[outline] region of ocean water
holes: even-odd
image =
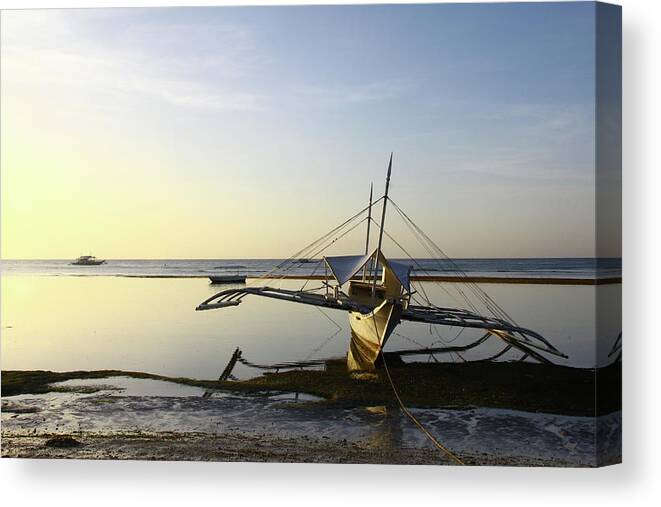
[[[258,364],[345,357],[351,334],[346,312],[250,296],[237,307],[199,312],[194,307],[217,292],[234,286],[213,286],[206,277],[214,273],[242,273],[254,276],[267,272],[277,261],[180,260],[172,261],[113,261],[99,267],[74,267],[66,261],[6,261],[2,262],[0,322],[1,369],[62,371],[112,369],[205,379],[217,379],[238,346],[247,360]],[[102,379],[94,383],[116,385],[125,390],[93,394],[55,393],[3,398],[2,429],[12,434],[41,434],[55,431],[111,434],[126,431],[190,431],[214,434],[240,427],[245,431],[291,437],[313,435],[371,443],[377,446],[429,448],[429,441],[399,412],[377,417],[363,406],[350,409],[326,408],[325,404],[300,404],[300,409],[292,410],[293,400],[218,393],[210,398],[200,398],[200,390],[156,382],[136,386],[133,380]],[[609,431],[603,438],[619,449],[620,414],[610,414],[599,428],[593,418],[561,416],[476,407],[457,410],[440,408],[413,409],[426,428],[456,452],[557,459],[579,465],[594,464],[596,431]],[[479,283],[480,287],[520,325],[537,331],[569,357],[555,362],[576,367],[596,367],[614,361],[607,355],[621,330],[621,284],[563,285],[544,283]],[[598,273],[596,261],[581,259],[463,260],[465,272],[487,276],[592,278],[619,275],[619,260]],[[385,346],[387,351],[446,345],[466,345],[482,335],[475,330],[402,322]],[[458,282],[416,281],[413,287],[441,306],[462,306]],[[458,361],[486,358],[500,351],[504,345],[495,337],[477,348],[459,355],[415,356],[418,361]],[[320,281],[288,280],[268,282],[287,288],[320,285]],[[239,363],[232,373],[241,380],[263,372]],[[298,274],[309,273],[317,262],[300,265]],[[498,359],[505,361],[519,358],[511,351]],[[611,310],[597,314],[597,304]],[[110,395],[117,402],[106,403]]]
[[[1,260],[2,275],[90,275],[152,277],[203,277],[216,274],[238,274],[254,277],[265,275],[284,262],[282,259],[229,259],[157,260],[113,259],[100,266],[72,266],[70,260]],[[399,260],[412,265],[415,276],[455,276],[458,269],[471,276],[538,278],[562,278],[591,279],[615,277],[621,277],[621,258],[533,258],[529,259],[455,259],[451,262],[433,259]],[[290,262],[276,272],[302,276],[325,273],[323,263],[317,259],[310,262]]]
[[[1,369],[70,371],[76,370],[118,369],[197,378],[218,378],[236,347],[240,347],[245,358],[255,363],[266,364],[345,356],[351,336],[346,313],[340,310],[328,310],[255,296],[246,298],[239,306],[196,313],[195,307],[210,296],[229,287],[212,285],[206,278],[154,278],[110,276],[49,276],[42,274],[4,274],[1,285]],[[576,367],[592,367],[609,363],[608,352],[621,330],[621,284],[588,285],[518,284],[485,283],[480,285],[519,325],[537,331],[569,357],[557,362]],[[464,345],[478,339],[477,331],[404,322],[395,329],[385,350],[399,350],[448,344]],[[462,301],[453,290],[462,285],[454,283],[416,282],[415,287],[440,306],[462,306]],[[490,339],[478,348],[461,355],[466,359],[481,359],[498,352],[503,345],[496,339]],[[241,379],[261,373],[239,364],[235,372]],[[434,357],[415,357],[419,360],[460,361],[456,354]],[[300,288],[305,280],[286,280],[277,283],[284,288]],[[602,314],[597,328],[597,299],[600,305],[614,310]],[[516,355],[506,354],[501,360],[516,359]]]

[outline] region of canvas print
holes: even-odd
[[[593,467],[621,462],[621,8],[595,2],[537,3],[9,10],[1,12],[2,344],[2,458],[46,458]]]

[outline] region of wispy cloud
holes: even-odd
[[[564,131],[568,129],[583,128],[592,122],[594,117],[594,107],[590,104],[559,104],[534,104],[500,105],[493,111],[484,116],[497,120],[502,120],[515,119],[529,122],[539,128],[557,131]]]
[[[470,180],[479,185],[485,185],[494,183],[503,186],[534,184],[569,186],[580,184],[585,185],[592,185],[594,181],[594,175],[585,164],[558,165],[534,156],[509,154],[499,157],[492,157],[487,160],[458,160],[450,167],[445,169],[443,173],[449,176],[453,175],[463,182]]]
[[[295,91],[300,96],[314,101],[317,105],[324,106],[353,105],[356,104],[390,100],[398,98],[411,91],[415,86],[415,82],[411,80],[405,80],[397,79],[393,80],[378,81],[353,85],[306,85],[298,87]]]
[[[250,72],[251,60],[243,54],[249,47],[249,32],[245,29],[225,26],[214,28],[178,24],[151,25],[127,28],[121,35],[121,42],[110,44],[87,36],[79,19],[54,13],[47,16],[27,16],[24,22],[17,22],[16,14],[4,19],[2,40],[3,84],[16,84],[20,86],[65,87],[72,94],[102,93],[132,99],[138,96],[176,106],[198,109],[248,111],[262,108],[263,96],[243,90],[236,92],[231,82],[233,78]],[[188,51],[193,47],[212,47],[202,44],[203,40],[226,41],[224,53],[214,44],[215,53]],[[243,56],[237,59],[233,53],[238,50]]]

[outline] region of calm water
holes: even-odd
[[[343,312],[326,310],[256,297],[246,299],[239,307],[203,312],[194,312],[196,304],[221,289],[202,278],[153,278],[106,276],[44,276],[48,274],[65,275],[72,267],[64,267],[56,273],[56,261],[3,262],[1,322],[2,369],[90,370],[107,368],[143,371],[173,376],[212,378],[219,375],[235,348],[240,346],[249,361],[264,363],[344,356],[350,339],[347,317]],[[597,299],[603,307],[618,308],[621,304],[621,285],[575,286],[516,284],[481,284],[483,288],[521,325],[538,331],[569,356],[566,364],[585,367],[606,363],[608,350],[622,328],[619,311],[603,312],[597,337],[595,307]],[[467,343],[478,337],[468,329],[457,336],[459,330],[405,323],[398,327],[386,349],[393,350],[448,342]],[[457,305],[450,289],[456,285],[425,282],[420,284],[436,304]],[[478,352],[464,354],[467,359],[483,357],[500,350],[500,342],[489,340]],[[218,265],[218,261],[177,261],[176,270],[192,273],[191,265]],[[155,261],[130,261],[120,269],[146,271]],[[241,365],[235,372],[240,378],[257,373]],[[285,287],[299,288],[303,282],[298,279],[282,283]],[[92,270],[118,270],[119,266],[110,265]],[[438,359],[458,360],[457,356]]]
[[[110,260],[104,265],[92,267],[80,266],[71,266],[69,260],[36,260],[24,261],[2,260],[2,274],[79,275],[152,276],[183,277],[206,276],[213,274],[243,274],[249,276],[260,276],[270,271],[283,260],[256,260],[252,259],[222,260]],[[454,259],[455,265],[466,274],[476,276],[524,277],[538,278],[557,277],[589,279],[621,276],[621,259],[561,258],[563,259]],[[401,260],[414,266],[414,273],[419,276],[432,275],[455,275],[455,267],[447,261],[428,259],[419,259],[415,261]],[[323,266],[318,260],[314,262],[287,264],[288,274],[307,275],[312,273],[323,274]]]

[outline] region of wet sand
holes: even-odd
[[[61,448],[48,446],[47,442],[55,435],[49,434],[37,436],[2,434],[2,458],[71,459],[106,459],[184,461],[267,462],[290,463],[447,465],[452,465],[448,458],[436,450],[386,447],[376,447],[359,443],[307,437],[283,438],[265,434],[259,435],[249,435],[242,433],[227,433],[216,435],[189,433],[162,433],[157,435],[137,433],[100,436],[90,435],[76,435],[72,437],[78,444],[72,447]],[[574,467],[578,465],[559,460],[509,457],[500,457],[488,454],[470,455],[462,454],[461,458],[465,465]]]
[[[221,389],[208,390],[208,386],[161,380],[145,374],[138,377],[105,375],[98,371],[92,378],[79,372],[46,375],[42,372],[28,372],[33,380],[24,387],[40,392],[2,396],[2,457],[240,461],[423,464],[450,464],[446,457],[432,446],[425,436],[393,405],[374,406],[355,400],[334,401],[304,394],[267,389],[240,392]],[[464,405],[460,407],[409,407],[421,423],[465,462],[472,465],[585,466],[618,462],[621,454],[621,411],[597,417],[566,415]],[[34,378],[56,382],[49,384],[35,384]]]

